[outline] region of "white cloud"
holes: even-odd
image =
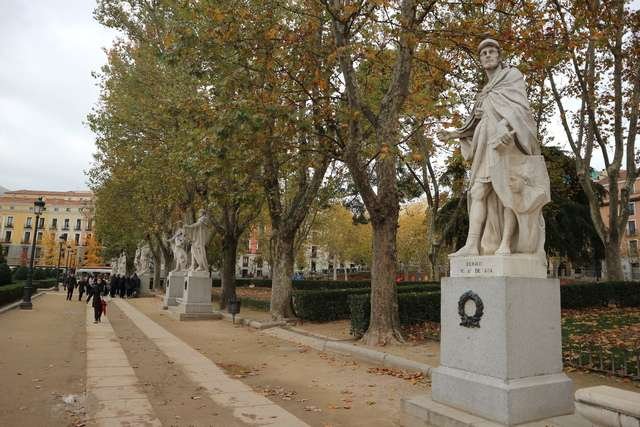
[[[67,0],[63,2],[10,0],[3,0],[0,22],[0,132],[0,185],[13,189],[77,190],[86,188],[86,178],[83,171],[89,167],[94,149],[94,137],[83,123],[86,115],[97,100],[98,90],[90,72],[98,70],[106,60],[102,48],[110,46],[116,34],[99,25],[92,17],[94,3],[86,0]]]

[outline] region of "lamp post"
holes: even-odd
[[[32,309],[31,295],[32,291],[33,268],[35,253],[37,236],[39,221],[39,216],[44,212],[45,203],[41,196],[34,203],[34,212],[36,216],[34,233],[31,251],[29,271],[26,286],[24,287],[23,300],[20,305],[20,309]]]
[[[60,266],[61,256],[63,251],[62,246],[64,244],[65,240],[63,236],[59,236],[59,254],[56,273],[56,287],[59,292]]]
[[[69,243],[66,247],[66,260],[65,277],[68,277],[68,275],[70,264],[71,246]]]

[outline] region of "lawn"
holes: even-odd
[[[619,375],[634,377],[640,380],[640,308],[593,308],[586,310],[563,310],[562,317],[563,355],[566,364],[607,372],[615,371]]]

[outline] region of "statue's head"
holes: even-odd
[[[480,62],[482,66],[485,70],[489,70],[497,68],[500,64],[501,54],[501,49],[499,43],[495,40],[490,38],[486,38],[478,46],[478,50]]]

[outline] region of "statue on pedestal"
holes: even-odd
[[[136,251],[134,261],[135,271],[138,275],[142,275],[150,272],[151,262],[151,251],[148,243],[144,242],[140,242]]]
[[[453,130],[442,130],[437,134],[441,140],[459,139],[463,158],[472,161],[470,184],[468,195],[469,230],[465,246],[452,255],[508,255],[512,253],[536,254],[544,257],[545,226],[541,208],[550,201],[550,184],[544,159],[541,155],[536,126],[530,110],[523,75],[515,68],[503,66],[500,61],[501,50],[498,42],[492,39],[485,39],[478,46],[480,62],[488,77],[488,82],[478,95],[472,113],[463,126]]]
[[[188,266],[188,256],[186,248],[187,242],[184,229],[183,227],[179,227],[176,231],[174,235],[169,239],[167,241],[171,246],[175,262],[175,268],[171,271],[175,272],[187,270]]]
[[[209,268],[206,256],[206,246],[208,243],[212,233],[211,234],[212,227],[209,219],[204,209],[200,209],[198,219],[195,223],[186,225],[183,226],[184,231],[191,243],[191,251],[192,257],[189,271],[208,271]]]

